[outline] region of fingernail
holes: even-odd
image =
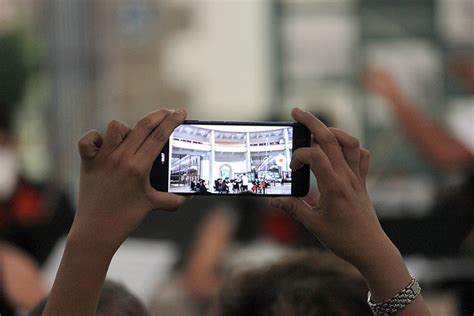
[[[299,107],[295,107],[295,110],[300,112],[304,112],[304,110],[303,109]]]
[[[281,200],[277,198],[274,198],[270,200],[270,206],[281,209],[282,207],[282,202]]]
[[[186,112],[184,108],[178,108],[175,112],[179,114],[185,114]]]

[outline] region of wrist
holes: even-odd
[[[387,236],[384,233],[367,246],[367,250],[363,254],[362,258],[359,262],[353,263],[357,269],[361,272],[362,275],[367,275],[369,276],[379,268],[383,267],[389,264],[389,263],[403,261],[403,260],[399,251]]]
[[[111,260],[120,245],[117,246],[116,243],[109,241],[104,238],[103,232],[91,234],[90,229],[86,232],[82,229],[78,228],[77,226],[73,225],[67,237],[66,248],[78,253],[82,255],[93,256],[98,259],[107,260]]]
[[[43,315],[93,315],[96,311],[101,289],[114,253],[105,249],[100,245],[84,238],[71,228],[71,232],[68,234],[66,245],[56,277],[55,281],[46,306]]]
[[[379,302],[383,301],[393,296],[406,286],[411,281],[411,276],[399,251],[387,237],[389,243],[379,246],[379,248],[374,250],[368,258],[371,258],[366,263],[357,267],[365,280],[375,302]]]

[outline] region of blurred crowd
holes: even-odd
[[[233,315],[242,314],[235,302],[248,302],[251,296],[259,297],[258,285],[291,287],[283,281],[277,285],[272,280],[286,274],[299,290],[311,287],[323,297],[309,295],[298,299],[322,301],[331,306],[332,299],[326,291],[327,285],[338,281],[348,298],[367,295],[367,287],[353,267],[332,255],[303,225],[287,214],[269,205],[263,197],[196,197],[180,208],[175,217],[151,214],[132,236],[138,240],[172,241],[174,253],[161,278],[147,281],[149,292],[142,296],[122,285],[120,278],[106,281],[96,315],[145,315],[147,309],[151,315],[203,315],[214,312],[216,300]],[[48,269],[57,269],[64,246],[64,239],[73,223],[76,207],[78,172],[67,173],[69,182],[55,172],[54,162],[59,164],[57,157],[51,157],[51,172],[38,178],[27,172],[22,129],[28,124],[25,112],[32,94],[28,93],[38,85],[38,75],[55,76],[42,68],[52,56],[32,58],[18,25],[14,22],[11,27],[0,27],[0,315],[40,315],[50,291],[52,280],[46,281]],[[474,263],[474,48],[461,52],[449,53],[444,66],[446,77],[455,82],[459,90],[468,97],[469,103],[462,115],[444,122],[438,120],[413,98],[390,70],[370,60],[360,68],[355,80],[361,86],[361,94],[379,98],[397,127],[436,177],[438,189],[432,199],[430,209],[423,215],[380,218],[382,228],[404,257],[419,256],[434,261],[449,258],[456,262]],[[447,287],[456,298],[455,313],[470,316],[474,310],[474,274],[461,264],[459,275],[437,282],[426,280],[428,297],[431,289],[434,294]],[[191,190],[202,192],[213,191],[223,193],[247,190],[264,194],[270,183],[265,180],[251,182],[245,174],[239,179],[216,179],[211,185],[202,180],[191,183]],[[303,200],[310,205],[317,203],[320,195],[317,180],[313,176],[310,194]],[[45,140],[45,150],[76,152],[76,143],[58,149],[53,138]],[[280,297],[270,302],[284,311],[291,303]],[[323,279],[308,280],[294,271],[303,271],[308,275],[324,275]],[[265,118],[281,117],[281,109],[270,108]],[[108,107],[98,122],[112,119],[116,116]],[[60,115],[46,116],[57,108],[47,106],[41,116],[53,120]],[[15,5],[0,0],[0,11],[7,8],[14,11]],[[339,128],[337,117],[331,117],[329,126]],[[252,270],[260,273],[239,276],[238,272]],[[65,126],[46,120],[44,125]],[[78,158],[65,164],[81,164]],[[144,114],[140,107],[132,116]],[[55,130],[59,138],[67,131]],[[357,310],[351,302],[344,308]],[[176,224],[182,224],[182,228],[172,228]],[[140,29],[140,22],[131,25]],[[134,104],[130,104],[128,111],[133,111]],[[299,315],[312,312],[304,309]],[[126,267],[140,261],[132,260]],[[317,114],[320,109],[308,109]],[[133,274],[123,279],[134,279]],[[155,232],[162,227],[163,234]],[[161,100],[148,100],[159,104]]]

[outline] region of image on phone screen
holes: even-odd
[[[170,137],[167,149],[162,155],[160,163],[166,165],[168,179],[167,184],[167,192],[183,194],[223,194],[230,195],[243,194],[266,195],[294,195],[295,189],[293,185],[294,173],[289,167],[293,149],[295,125],[290,123],[288,125],[220,124],[202,123],[204,124],[183,124],[177,127]]]

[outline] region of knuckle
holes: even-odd
[[[356,138],[351,136],[347,141],[347,147],[352,148],[350,149],[355,149],[360,148],[360,141]]]
[[[285,203],[283,206],[284,211],[286,211],[289,216],[295,219],[297,219],[296,207],[295,202],[290,202],[292,203]]]
[[[302,153],[302,148],[297,148],[299,149],[294,150],[291,157],[292,160],[298,160]]]
[[[369,157],[371,156],[370,151],[369,151],[366,149],[361,149],[361,153],[360,153],[363,158],[367,159],[371,158]]]
[[[128,129],[127,125],[122,122],[115,120],[113,120],[109,122],[107,129],[107,134],[110,138],[110,136],[115,137],[118,135],[126,135]]]
[[[141,170],[132,158],[126,158],[124,159],[120,159],[120,165],[122,170],[126,172],[126,174],[127,174],[133,177],[140,176],[141,176],[142,173]]]
[[[293,212],[294,210],[294,203],[292,202],[286,202],[282,204],[284,210],[286,210],[288,212]]]
[[[322,142],[323,142],[326,144],[335,146],[339,146],[339,143],[336,136],[331,132],[326,132],[328,133],[324,133],[321,137]]]
[[[348,181],[350,185],[352,188],[356,188],[359,185],[360,181],[359,175],[357,171],[357,175],[356,173],[352,173],[348,175]]]
[[[298,220],[297,214],[296,213],[294,209],[291,209],[287,211],[287,214],[292,218],[296,220]]]
[[[78,147],[81,149],[86,148],[88,145],[89,144],[87,136],[84,136],[80,138],[78,142]]]
[[[112,130],[116,131],[114,130],[119,130],[123,124],[124,123],[118,122],[120,121],[113,119],[115,120],[111,120],[108,125],[108,129]]]
[[[312,149],[311,147],[310,156],[311,160],[318,160],[320,159],[322,155],[320,150],[319,147],[313,147]]]
[[[155,126],[155,121],[153,117],[154,116],[149,115],[141,119],[137,122],[137,127],[145,129],[153,129]]]

